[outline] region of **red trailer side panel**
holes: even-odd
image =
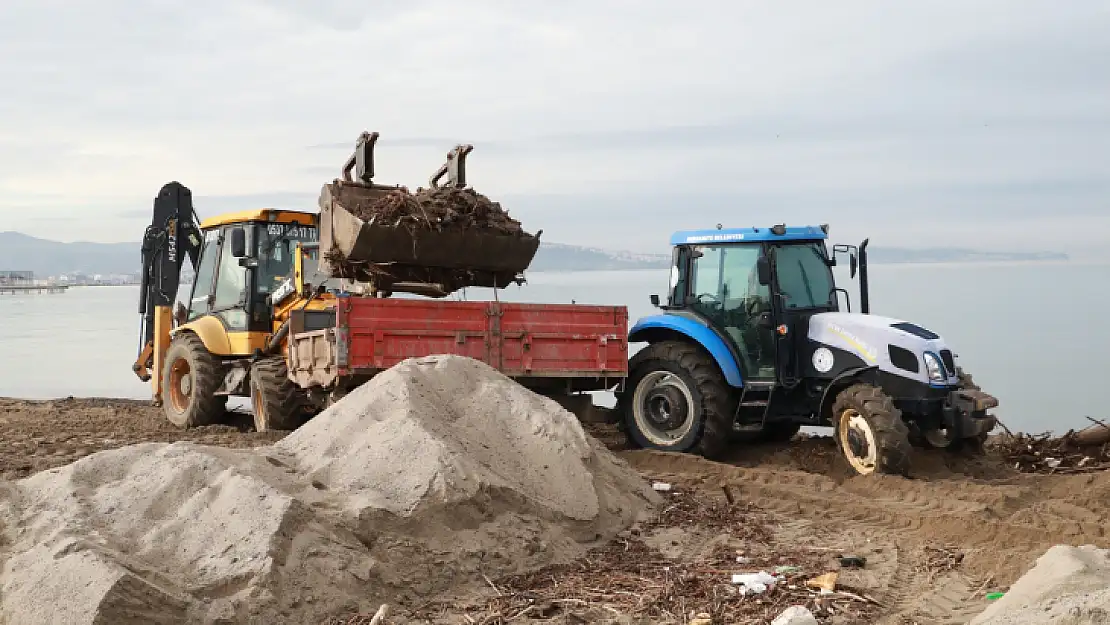
[[[384,370],[407,358],[438,354],[456,354],[478,359],[513,377],[624,377],[627,372],[627,308],[622,306],[602,306],[567,304],[530,304],[495,302],[464,302],[439,300],[345,297],[337,300],[336,331],[337,362],[341,376]]]

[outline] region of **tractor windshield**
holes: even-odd
[[[787,244],[775,247],[775,266],[779,290],[782,296],[784,306],[788,309],[821,308],[834,306],[834,283],[831,270],[826,261],[824,246],[820,243],[808,242],[807,243]]]
[[[298,243],[318,243],[318,232],[316,227],[293,224],[269,223],[258,228],[256,255],[259,263],[257,273],[256,290],[258,294],[269,295],[282,281],[291,276],[293,268],[293,257]]]

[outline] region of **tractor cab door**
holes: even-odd
[[[769,381],[776,379],[775,343],[773,333],[771,298],[769,287],[760,283],[758,269],[761,246],[756,243],[699,246],[695,248],[691,264],[688,306],[730,339],[740,360],[740,367],[746,380]]]
[[[804,241],[769,245],[766,252],[772,274],[773,314],[776,328],[783,328],[785,332],[774,332],[775,348],[779,383],[788,388],[796,385],[804,376],[804,366],[807,356],[809,318],[815,314],[837,310],[833,278],[823,242]]]

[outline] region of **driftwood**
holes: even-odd
[[[1088,446],[1102,445],[1110,443],[1110,424],[1098,419],[1087,417],[1092,423],[1092,425],[1075,433],[1075,440],[1079,445]]]
[[[1006,432],[991,443],[992,451],[1020,471],[1030,473],[1085,473],[1106,470],[1110,470],[1110,425],[1103,421],[1088,417],[1092,422],[1091,426],[1079,431],[1072,430],[1060,436],[1054,436],[1050,433],[1032,434]]]

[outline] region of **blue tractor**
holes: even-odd
[[[682,231],[672,236],[673,261],[665,304],[654,294],[651,301],[662,313],[639,319],[630,332],[629,343],[649,343],[631,357],[627,380],[618,394],[618,410],[630,442],[636,447],[719,456],[731,445],[742,440],[786,441],[804,426],[831,426],[838,446],[850,466],[859,474],[909,472],[913,445],[978,451],[997,420],[986,412],[999,402],[984,392],[956,364],[956,356],[940,335],[911,322],[869,314],[866,244],[834,246],[831,255],[827,247],[828,226],[776,227]],[[849,293],[835,284],[832,268],[846,255],[852,279],[859,278],[859,312],[852,313]]]

